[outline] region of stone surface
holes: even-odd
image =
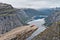
[[[37,30],[37,27],[35,26],[30,27],[32,26],[21,26],[23,27],[18,27],[2,35],[1,34],[0,40],[24,40],[30,36],[31,36],[32,33],[36,30]]]
[[[48,16],[45,20],[46,21],[45,25],[49,26],[55,22],[56,22],[60,21],[60,8],[58,9],[56,8],[54,12]]]
[[[0,3],[0,34],[3,34],[19,26],[19,27],[26,24],[25,21],[27,21],[28,17],[26,13],[25,15],[25,11],[24,13],[23,11],[12,7],[10,4]]]

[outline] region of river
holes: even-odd
[[[40,33],[44,31],[46,28],[45,27],[47,26],[42,25],[46,22],[45,21],[44,19],[46,18],[41,18],[43,19],[39,19],[28,22],[27,24],[32,25],[34,25],[39,28],[28,38],[25,40],[30,40],[36,36]]]

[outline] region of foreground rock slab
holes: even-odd
[[[0,37],[0,40],[24,40],[30,36],[37,28],[38,27],[32,26],[34,27],[30,26],[21,26],[23,27],[19,27],[12,30],[4,34]]]

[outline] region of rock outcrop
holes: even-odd
[[[49,15],[45,20],[46,21],[45,25],[49,26],[55,22],[56,22],[60,21],[60,8],[58,8],[54,9],[54,12]]]
[[[12,7],[10,4],[0,3],[0,34],[3,34],[11,30],[12,29],[17,28],[15,27],[21,26],[26,24],[25,21],[27,21],[28,17],[26,13],[25,15],[25,11],[24,13],[23,11]]]
[[[30,35],[31,37],[31,35],[34,31],[38,29],[36,26],[21,26],[23,27],[18,27],[2,35],[1,34],[0,40],[26,40],[26,37],[27,39]]]

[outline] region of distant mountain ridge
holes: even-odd
[[[45,20],[46,21],[45,25],[49,26],[55,22],[56,22],[60,21],[60,8],[56,8],[53,13],[48,16]]]
[[[60,8],[56,7],[58,8],[51,8],[39,9],[38,10],[29,8],[23,8],[22,10],[30,17],[42,15],[50,16],[48,15],[52,14],[55,10],[60,10]]]
[[[29,9],[23,9],[24,12],[26,12],[26,14],[32,17],[34,16],[43,15],[47,15],[51,14],[53,9],[48,8],[50,9],[42,9],[38,10],[34,9],[27,8]]]

